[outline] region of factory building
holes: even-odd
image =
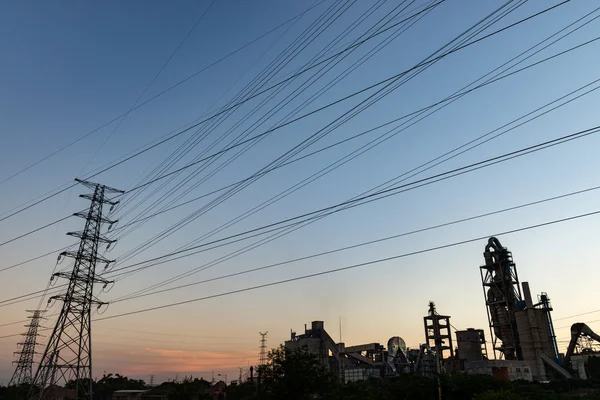
[[[340,376],[341,368],[341,361],[339,347],[327,332],[324,327],[324,321],[313,321],[311,325],[311,329],[307,329],[306,324],[304,334],[297,335],[296,332],[292,331],[290,340],[285,342],[285,347],[291,350],[294,350],[306,347],[309,353],[315,355],[320,362],[330,372]]]
[[[501,380],[521,380],[532,381],[533,377],[528,363],[517,360],[484,360],[480,361],[471,361],[466,363],[465,372],[469,374],[490,375]]]
[[[543,293],[539,296],[538,302],[534,304],[528,282],[520,283],[516,266],[508,249],[502,246],[497,238],[491,236],[483,254],[485,263],[480,269],[486,304],[494,358],[498,359],[524,361],[529,364],[533,380],[543,381],[561,376],[570,377],[569,373],[561,366],[558,351],[551,315],[552,308],[547,294]]]
[[[304,334],[298,334],[292,331],[290,340],[285,342],[285,348],[295,350],[305,347],[309,353],[313,354],[328,371],[338,376],[341,382],[348,382],[364,380],[371,378],[381,378],[387,375],[395,374],[394,364],[390,363],[392,359],[398,360],[400,366],[406,364],[406,346],[401,338],[397,337],[391,338],[388,344],[392,350],[392,358],[388,357],[389,349],[378,343],[370,343],[352,346],[347,346],[343,343],[336,343],[325,329],[323,321],[312,321],[310,330],[305,326]]]
[[[592,348],[590,343],[600,345],[600,335],[595,334],[585,323],[575,323],[571,328],[571,340],[565,356],[559,353],[551,314],[553,310],[548,295],[542,291],[534,303],[529,282],[520,282],[517,270],[510,251],[502,245],[496,237],[490,237],[483,253],[485,264],[479,267],[489,325],[489,336],[481,329],[470,328],[455,331],[454,342],[449,315],[438,314],[434,302],[429,302],[429,307],[423,319],[425,342],[414,349],[408,349],[404,341],[398,335],[390,338],[386,347],[376,342],[353,346],[335,342],[325,329],[323,321],[313,321],[309,330],[305,324],[304,334],[299,335],[292,331],[290,340],[285,342],[285,347],[289,349],[307,348],[332,373],[338,376],[343,383],[374,378],[385,378],[407,372],[414,372],[431,377],[446,373],[461,372],[471,374],[485,374],[506,380],[544,381],[574,377],[586,379],[586,361],[589,356],[600,353]],[[491,347],[488,353],[488,342]]]
[[[468,328],[467,330],[457,331],[455,332],[457,345],[456,356],[458,363],[458,370],[465,370],[465,364],[468,362],[488,360],[484,330],[480,329]]]

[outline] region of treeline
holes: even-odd
[[[555,400],[578,399],[585,400],[600,399],[600,368],[592,371],[595,376],[586,381],[576,380],[567,380],[545,383],[535,383],[523,381],[514,382],[498,380],[490,376],[458,374],[441,376],[439,381],[435,378],[428,378],[415,374],[406,374],[390,379],[379,379],[341,384],[337,378],[327,373],[312,355],[303,350],[292,352],[280,347],[269,354],[269,362],[260,372],[260,383],[246,383],[240,386],[227,388],[226,399],[231,400],[304,400],[312,399],[339,400],[438,400],[440,393],[443,400],[539,400]],[[592,368],[599,364],[592,362]]]
[[[217,391],[207,380],[187,378],[180,382],[168,382],[154,389],[165,394],[169,400],[203,400],[216,399],[239,400],[390,400],[438,400],[441,392],[441,400],[559,400],[576,399],[585,400],[600,399],[600,358],[592,358],[589,364],[591,379],[584,381],[575,379],[540,383],[520,381],[514,382],[497,380],[490,376],[457,374],[441,376],[439,381],[434,378],[428,378],[415,374],[406,374],[390,379],[379,379],[341,384],[336,377],[327,372],[314,356],[304,350],[290,351],[282,348],[272,350],[269,354],[267,365],[258,368],[255,372],[252,382],[248,381],[240,385],[221,387]],[[94,400],[110,400],[113,392],[117,390],[148,388],[142,380],[134,380],[118,375],[108,374],[93,383]],[[0,387],[0,400],[26,399],[27,388]]]

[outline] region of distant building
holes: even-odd
[[[465,364],[465,371],[469,374],[491,375],[495,378],[508,381],[520,380],[533,381],[532,373],[530,366],[527,362],[518,360],[484,360],[480,361],[467,361]]]
[[[224,398],[225,395],[226,383],[222,381],[218,381],[210,386],[210,390],[209,388],[210,393],[214,399],[219,399]]]
[[[163,384],[155,387],[142,393],[140,399],[143,400],[168,400],[168,395],[172,389],[173,385],[172,383],[163,383]]]
[[[305,333],[299,335],[292,331],[290,340],[285,342],[285,348],[294,350],[306,347],[309,353],[314,355],[329,372],[339,377],[340,381],[345,382],[364,380],[373,377],[379,378],[384,377],[387,366],[387,349],[378,343],[372,343],[346,347],[344,343],[336,343],[325,330],[323,321],[313,321],[309,330],[305,325]]]
[[[291,339],[285,342],[286,349],[294,350],[306,347],[309,353],[315,355],[320,362],[330,372],[336,375],[340,374],[340,358],[338,345],[325,330],[323,321],[313,321],[310,329],[305,328],[304,334],[298,335],[294,332],[291,333]]]

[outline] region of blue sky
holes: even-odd
[[[413,347],[423,340],[421,319],[432,299],[457,328],[488,326],[478,270],[485,245],[484,241],[327,276],[163,310],[94,323],[96,375],[105,370],[143,377],[153,372],[165,380],[177,373],[207,374],[208,370],[234,371],[257,358],[259,331],[269,330],[270,346],[286,340],[290,328],[299,330],[312,320],[322,320],[335,332],[341,315],[345,343],[384,342],[399,334]],[[91,4],[72,2],[38,4],[23,2],[8,5],[0,17],[0,88],[0,181],[129,110],[210,3],[206,2],[112,2]],[[299,257],[598,185],[597,136],[592,136],[334,215],[268,244],[178,282],[172,286]],[[212,237],[222,237],[341,202],[390,179],[597,79],[598,46],[596,42],[473,92],[311,184]],[[333,3],[324,1],[299,18],[128,115],[112,135],[114,123],[0,186],[2,214],[44,193],[87,174],[226,104]],[[572,2],[445,58],[300,154],[305,154],[441,100],[593,10],[594,0]],[[477,237],[598,209],[599,193],[594,192],[243,276],[110,305],[104,316],[190,299]],[[593,217],[499,238],[513,253],[521,279],[529,281],[534,292],[549,292],[557,319],[593,309],[597,276],[594,254],[597,219]],[[145,101],[310,7],[312,2],[217,0],[140,101]],[[502,3],[447,0],[327,92],[295,115],[304,114],[411,67]],[[379,130],[270,173],[214,209],[123,265],[165,254],[211,231],[325,167],[381,134]],[[597,125],[598,92],[594,92],[418,176],[423,177]],[[249,176],[331,122],[373,92],[365,93],[273,132],[230,165],[183,197],[181,201],[202,195]],[[87,207],[77,195],[85,189],[79,186],[0,223],[0,242]],[[216,259],[242,247],[243,242],[157,266],[118,282],[102,299],[113,300]],[[72,243],[65,232],[82,228],[82,221],[74,218],[0,248],[1,268]],[[197,131],[192,130],[170,145],[161,146],[93,179],[126,190]],[[1,273],[0,286],[3,299],[43,289],[55,264],[54,255]],[[269,81],[273,84],[302,66],[370,7],[379,5],[373,1],[358,1]],[[230,137],[236,136],[305,81],[295,80],[254,117],[241,118],[267,96],[248,101],[171,169],[189,162],[227,129],[242,121]],[[157,217],[123,238],[108,256],[117,258],[201,207],[210,197]],[[298,105],[388,36],[382,35],[360,47],[288,105],[249,134],[258,134],[277,124]],[[524,62],[524,66],[597,37],[600,23],[594,21]],[[367,20],[333,47],[341,49],[399,4],[392,1],[382,4]],[[495,30],[555,4],[550,1],[526,3],[487,31]],[[0,383],[10,378],[12,354],[17,338],[0,339]],[[2,321],[18,321],[38,300],[1,307]],[[142,206],[171,195],[169,185]],[[0,336],[20,332],[20,326],[0,327]],[[417,0],[409,9],[423,6],[427,2]],[[114,214],[118,217],[128,211],[127,205]],[[575,320],[557,321],[558,328]],[[124,215],[123,223],[136,215]]]

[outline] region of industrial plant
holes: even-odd
[[[543,381],[574,378],[587,379],[586,362],[590,356],[599,353],[593,349],[600,344],[600,337],[583,323],[574,323],[571,328],[571,339],[565,353],[559,352],[552,317],[552,308],[549,296],[542,291],[534,302],[528,281],[520,282],[516,266],[511,253],[496,237],[490,237],[483,253],[485,264],[479,267],[486,311],[490,330],[481,327],[455,330],[450,323],[451,316],[438,313],[434,301],[429,302],[427,313],[423,318],[424,330],[424,341],[418,348],[410,349],[401,337],[395,336],[389,339],[386,346],[377,342],[349,346],[344,343],[337,343],[327,332],[323,321],[313,321],[309,329],[305,324],[304,333],[291,332],[290,340],[285,342],[285,347],[292,350],[302,348],[315,355],[328,370],[338,376],[342,383],[368,379],[392,377],[402,373],[412,372],[427,376],[459,372],[470,374],[484,374],[507,380]]]

